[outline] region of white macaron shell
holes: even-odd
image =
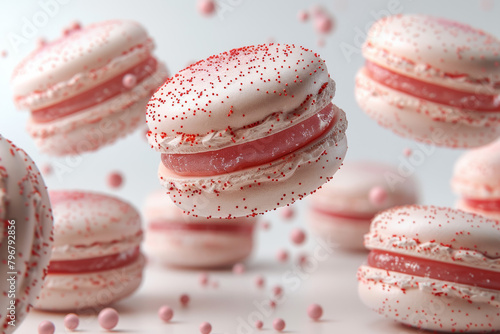
[[[96,257],[114,254],[129,250],[140,245],[142,238],[141,219],[136,209],[129,204],[117,198],[97,193],[76,191],[51,191],[50,195],[52,199],[54,216],[54,248],[51,260],[73,260]]]
[[[365,58],[390,69],[428,82],[438,82],[443,85],[463,90],[493,94],[500,92],[500,40],[494,36],[473,27],[446,19],[423,15],[398,15],[388,17],[377,21],[370,30],[363,51]]]
[[[149,142],[157,150],[170,153],[182,153],[212,150],[233,144],[233,138],[239,143],[264,137],[269,131],[278,132],[305,118],[331,102],[336,86],[329,76],[325,61],[312,51],[295,45],[268,44],[241,48],[222,53],[203,60],[181,71],[168,80],[153,96],[148,106],[147,120],[150,131]],[[252,136],[248,136],[252,129],[271,117],[277,121],[273,123],[266,122],[265,126]],[[228,136],[228,140],[222,142],[217,138],[224,135]],[[245,129],[245,136],[235,133]],[[326,97],[320,98],[321,92]],[[297,108],[300,113],[295,112]]]
[[[465,197],[473,199],[500,199],[500,139],[490,144],[464,153],[456,162],[454,169],[453,177],[451,183],[453,190],[458,194]]]
[[[15,300],[15,322],[18,326],[27,314],[30,305],[34,303],[39,294],[51,255],[53,218],[49,199],[43,179],[35,164],[25,152],[15,146],[0,135],[0,233],[0,262],[1,276],[0,287],[1,327],[7,334],[13,332],[17,327],[6,324],[11,320],[7,315],[7,309],[11,300]],[[10,285],[7,279],[11,276],[10,272],[17,272],[15,283],[15,299],[10,299]],[[12,249],[16,250],[13,259],[8,257]],[[15,269],[9,268],[9,261],[15,262]],[[13,235],[15,243],[9,243],[9,235]],[[14,221],[13,228],[8,228],[8,221]],[[12,234],[8,232],[16,231]]]
[[[484,217],[449,208],[441,207],[412,205],[393,208],[380,213],[373,219],[369,233],[365,237],[365,246],[369,249],[376,249],[460,265],[495,271],[500,271],[500,222],[494,221]]]

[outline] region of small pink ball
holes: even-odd
[[[204,286],[208,286],[207,285],[209,281],[209,277],[207,273],[204,272],[200,274],[199,279],[200,285]]]
[[[299,245],[303,244],[306,238],[306,234],[305,233],[302,229],[298,228],[296,228],[291,231],[290,236],[291,240],[294,244]]]
[[[410,157],[412,154],[413,153],[411,148],[405,148],[403,151],[404,156],[406,157]]]
[[[199,329],[201,334],[210,334],[212,330],[212,328],[211,324],[207,322],[204,322],[200,324]]]
[[[269,230],[270,228],[270,223],[266,221],[262,223],[261,224],[261,228],[264,230]]]
[[[101,327],[107,330],[111,330],[117,326],[119,319],[119,314],[115,309],[111,308],[106,308],[102,310],[101,310],[98,315],[98,321]]]
[[[135,75],[131,74],[126,74],[122,79],[122,85],[126,88],[130,89],[136,86],[137,82],[137,79]]]
[[[297,258],[297,263],[299,266],[303,266],[308,261],[309,257],[307,254],[300,254]]]
[[[276,318],[273,322],[273,327],[275,330],[280,332],[284,330],[286,325],[283,319],[279,318]]]
[[[114,171],[116,172],[112,172],[108,175],[107,182],[109,187],[115,189],[116,189],[122,186],[123,182],[123,178],[122,173]]]
[[[232,270],[234,274],[238,274],[239,275],[244,273],[245,271],[245,266],[241,263],[237,263],[233,266]]]
[[[283,291],[282,287],[278,285],[272,288],[273,295],[276,297],[278,297],[282,295]]]
[[[64,319],[64,327],[70,330],[76,330],[79,324],[79,316],[73,313],[69,313],[71,314],[67,314]]]
[[[255,323],[255,328],[259,329],[259,330],[263,328],[263,322],[259,320],[258,319]]]
[[[281,262],[285,262],[287,261],[289,256],[287,251],[282,249],[278,251],[276,256],[278,261]]]
[[[180,302],[183,307],[186,307],[189,303],[190,299],[189,295],[185,294],[182,294],[179,299]]]
[[[308,12],[304,10],[300,10],[297,15],[297,17],[300,22],[304,22],[308,20],[309,16]]]
[[[321,306],[317,304],[312,304],[308,306],[307,311],[308,316],[312,319],[316,321],[318,321],[321,317],[323,314],[323,310]]]
[[[158,311],[158,315],[161,320],[165,322],[169,322],[173,317],[174,312],[173,311],[169,306],[165,305],[164,305],[160,307]]]
[[[288,206],[281,208],[280,213],[281,215],[284,220],[289,220],[293,218],[295,214],[294,209]]]
[[[371,188],[369,195],[369,199],[372,204],[377,205],[383,205],[387,198],[387,194],[386,190],[382,187],[378,186]]]
[[[44,320],[46,321],[42,321],[38,326],[38,333],[41,334],[53,334],[55,331],[55,326],[52,322],[48,321]]]
[[[50,176],[53,172],[53,168],[51,164],[49,163],[44,163],[40,168],[43,175],[44,176]]]
[[[315,26],[316,31],[319,33],[326,34],[330,32],[333,28],[333,21],[329,16],[325,14],[321,14],[316,17],[314,26]]]
[[[214,0],[198,0],[197,5],[197,9],[199,13],[205,16],[210,16],[214,14],[215,12],[216,7],[215,2]]]
[[[270,308],[272,308],[272,309],[276,308],[276,302],[274,300],[270,300],[269,303]]]
[[[255,277],[255,283],[258,288],[262,288],[264,286],[265,282],[265,280],[263,276],[260,275]]]

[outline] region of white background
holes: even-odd
[[[218,0],[223,7],[218,14],[209,18],[202,17],[196,12],[194,0],[180,1],[165,0],[131,1],[66,0],[43,27],[39,27],[37,36],[29,38],[16,48],[9,42],[9,36],[21,33],[25,18],[30,21],[42,8],[38,1],[0,1],[0,50],[7,50],[7,57],[0,58],[0,133],[27,151],[39,166],[50,162],[55,168],[55,173],[45,179],[50,189],[85,189],[102,191],[121,196],[140,207],[148,193],[159,187],[156,176],[160,155],[150,149],[143,137],[143,130],[98,151],[71,158],[52,158],[38,151],[24,129],[28,114],[14,109],[9,81],[14,66],[35,47],[37,37],[56,38],[63,28],[76,19],[83,24],[110,19],[133,19],[143,24],[158,45],[155,54],[166,63],[172,75],[189,63],[232,48],[271,41],[298,44],[315,50],[325,59],[331,76],[338,83],[334,102],[347,113],[349,127],[347,132],[349,147],[346,160],[365,159],[383,161],[399,166],[409,166],[421,182],[422,203],[452,206],[455,199],[448,186],[454,162],[463,151],[422,145],[399,137],[380,127],[360,110],[354,99],[354,76],[363,63],[362,55],[355,53],[346,58],[339,45],[358,46],[374,19],[387,14],[389,8],[405,13],[426,13],[454,19],[500,35],[500,4],[492,5],[493,1],[370,0],[291,1],[287,0]],[[278,248],[289,247],[288,236],[289,224],[283,224],[275,212],[266,216],[274,225],[270,232],[260,234],[259,247],[253,263],[258,267],[261,258],[264,262],[273,257]],[[313,4],[321,4],[335,17],[335,31],[324,38],[325,46],[318,46],[319,36],[315,33],[312,21],[302,23],[297,20],[297,11],[310,8]],[[118,190],[110,190],[106,183],[106,176],[116,169],[125,175],[125,185]],[[303,224],[303,202],[296,205],[299,213],[292,224]],[[414,150],[412,161],[404,157],[403,150],[407,147]]]

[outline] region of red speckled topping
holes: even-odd
[[[171,153],[177,152],[188,152],[214,149],[266,136],[272,130],[276,132],[290,126],[295,122],[319,110],[331,101],[335,88],[334,83],[329,77],[325,61],[312,51],[296,45],[265,44],[234,49],[202,60],[188,67],[166,81],[151,98],[147,111],[147,121],[150,129],[149,140],[154,149]]]
[[[462,81],[484,85],[492,89],[500,90],[500,40],[494,36],[471,26],[446,19],[423,15],[398,15],[385,18],[373,25],[369,32],[363,51],[366,58],[381,65],[403,73],[416,75],[424,77],[448,77],[457,81]]]
[[[73,76],[83,72],[91,72],[108,64],[116,57],[124,55],[137,48],[141,48],[148,43],[148,37],[146,31],[137,22],[122,20],[113,20],[94,24],[75,30],[64,36],[52,42],[45,44],[33,52],[16,67],[12,76],[13,91],[16,96],[22,96],[45,90],[63,81],[79,80]]]
[[[2,333],[11,333],[18,327],[8,325],[10,319],[6,317],[6,310],[11,300],[8,296],[10,288],[7,280],[10,276],[8,272],[17,271],[16,280],[15,313],[17,326],[19,325],[26,315],[30,305],[34,303],[40,291],[43,279],[46,275],[53,241],[52,234],[52,215],[49,198],[41,175],[31,158],[21,149],[17,147],[0,135],[0,279],[0,324]],[[9,240],[15,240],[15,259],[9,259],[8,255],[11,250]],[[8,259],[15,263],[15,268],[9,268],[11,264]],[[14,235],[14,239],[8,237]]]
[[[500,222],[490,220],[481,216],[445,207],[423,206],[412,205],[392,208],[379,214],[373,219],[370,231],[365,237],[365,246],[370,249],[379,249],[397,253],[404,253],[448,262],[465,263],[472,266],[480,266],[487,267],[492,264],[496,267],[490,269],[500,271]]]

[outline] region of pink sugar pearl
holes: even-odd
[[[123,177],[121,173],[119,172],[112,172],[108,175],[107,182],[109,187],[115,189],[121,187],[123,183]]]
[[[333,20],[328,15],[324,14],[320,14],[315,18],[315,22],[314,25],[317,32],[322,34],[326,34],[330,32],[333,28]]]
[[[403,151],[404,156],[406,157],[410,157],[412,154],[413,153],[411,148],[405,148]]]
[[[261,329],[263,328],[263,322],[259,320],[258,319],[255,323],[255,328],[260,330]]]
[[[102,310],[101,310],[98,315],[98,319],[99,325],[103,328],[107,330],[111,330],[117,326],[119,319],[119,315],[118,313],[115,309],[111,308],[106,308]]]
[[[131,74],[126,74],[122,79],[122,85],[126,88],[130,89],[136,86],[137,82],[137,79],[135,75]]]
[[[244,273],[245,271],[245,266],[241,263],[237,263],[233,266],[232,270],[234,274],[238,274],[239,275]]]
[[[182,294],[179,299],[180,302],[182,306],[186,307],[189,303],[190,299],[189,295],[185,294]]]
[[[278,297],[282,295],[283,291],[282,287],[278,285],[272,288],[273,295],[276,297]]]
[[[263,222],[261,225],[261,228],[264,230],[269,230],[270,228],[270,223],[266,221],[267,222]]]
[[[158,311],[158,315],[161,320],[165,322],[169,322],[173,317],[174,312],[173,311],[169,306],[165,305],[164,305],[160,307]]]
[[[276,318],[273,322],[273,327],[275,330],[280,332],[284,330],[286,325],[283,319],[279,318]]]
[[[209,277],[207,273],[201,273],[199,277],[199,281],[200,285],[204,286],[208,286],[207,285],[209,281]]]
[[[288,206],[281,208],[280,213],[281,215],[284,220],[289,220],[293,218],[295,214],[294,209]]]
[[[278,251],[276,255],[278,261],[281,262],[285,262],[287,261],[289,256],[287,251],[282,249]]]
[[[44,320],[46,321],[42,321],[38,326],[38,333],[41,334],[53,334],[55,331],[55,326],[52,322],[48,321]]]
[[[70,330],[74,330],[78,328],[79,322],[79,316],[73,313],[69,313],[71,314],[67,314],[64,319],[64,327]]]
[[[293,243],[297,245],[299,245],[303,244],[306,238],[306,234],[305,233],[302,229],[298,228],[296,228],[292,230],[290,234],[290,238]]]
[[[369,199],[372,204],[377,205],[383,205],[387,198],[387,194],[386,190],[382,187],[378,186],[371,188],[369,195]]]
[[[308,316],[312,319],[316,321],[318,321],[321,317],[323,314],[323,310],[321,306],[317,304],[312,304],[308,306],[307,311]]]
[[[50,176],[53,172],[53,168],[51,164],[50,163],[46,163],[41,166],[41,171],[44,176]]]
[[[308,12],[304,10],[300,10],[297,15],[297,18],[300,22],[304,22],[308,20],[309,16]]]
[[[199,13],[205,16],[210,16],[214,14],[215,12],[216,7],[215,2],[214,0],[198,0],[197,5],[197,9]]]
[[[255,277],[255,283],[258,288],[262,288],[265,284],[265,280],[263,276],[260,275]]]
[[[212,330],[212,328],[211,324],[207,322],[204,322],[200,324],[199,329],[201,334],[210,334]]]

